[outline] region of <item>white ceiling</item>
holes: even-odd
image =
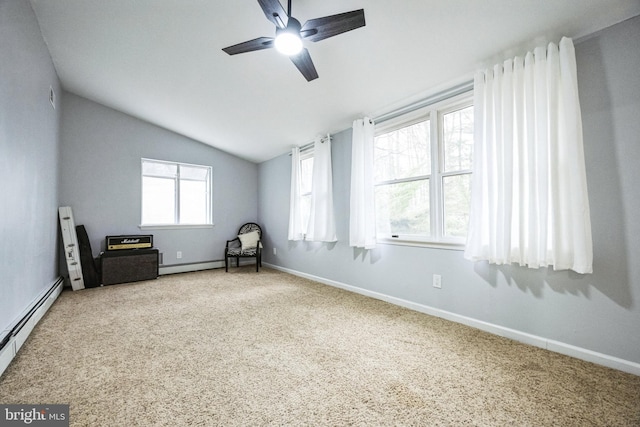
[[[304,145],[318,135],[349,129],[353,120],[364,115],[376,116],[422,97],[435,90],[470,79],[475,70],[567,35],[576,39],[640,13],[639,0],[364,0],[293,0],[293,16],[303,23],[308,19],[364,8],[367,26],[316,43],[306,42],[320,78],[308,83],[288,59],[271,49],[228,57],[221,48],[261,36],[274,36],[274,29],[255,0],[31,0],[62,85],[66,90],[254,162],[261,162],[286,152],[294,145]]]

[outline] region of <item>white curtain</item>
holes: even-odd
[[[336,234],[333,204],[332,164],[331,159],[331,142],[329,134],[324,142],[318,137],[314,143],[311,203],[311,209],[307,228],[306,239],[310,241],[331,242],[337,241]]]
[[[471,260],[485,260],[497,264],[516,263],[534,268],[550,266],[557,270],[571,269],[579,273],[592,273],[592,239],[583,146],[582,125],[578,94],[574,46],[570,38],[563,38],[558,46],[552,43],[528,53],[524,58],[518,57],[476,74],[474,84],[475,145],[470,222],[465,257]]]
[[[352,148],[351,179],[350,212],[350,246],[371,249],[376,246],[376,231],[374,201],[374,179],[373,175],[374,145],[374,124],[368,117],[353,121]]]
[[[291,162],[292,160],[291,175],[290,206],[289,220],[288,239],[291,240],[303,240],[305,231],[301,211],[301,183],[300,178],[301,174],[300,165],[300,152],[298,147],[293,147],[291,154]]]

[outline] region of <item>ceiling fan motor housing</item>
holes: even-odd
[[[292,17],[289,17],[288,22],[286,28],[281,28],[277,26],[276,27],[276,37],[282,32],[286,32],[293,33],[299,36],[300,34],[301,26],[300,22],[296,19]]]

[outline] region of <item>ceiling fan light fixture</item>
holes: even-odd
[[[290,56],[298,54],[303,48],[303,44],[301,38],[296,34],[286,31],[281,31],[276,37],[274,43],[277,50],[281,53],[285,55]]]
[[[276,37],[274,43],[275,46],[278,51],[283,54],[289,56],[297,55],[303,48],[302,40],[300,36],[301,24],[295,18],[289,17],[286,28],[276,28]]]

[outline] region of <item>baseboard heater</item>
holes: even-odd
[[[207,261],[195,263],[190,263],[166,265],[160,264],[159,269],[159,276],[180,273],[185,273],[206,270],[224,268],[224,260],[214,260],[212,261]],[[242,259],[240,261],[240,266],[255,264],[253,259],[246,260]],[[160,254],[160,258],[162,261],[162,254]],[[232,266],[235,267],[235,261]]]
[[[62,277],[59,277],[48,289],[44,291],[38,299],[26,310],[21,318],[9,329],[5,331],[5,335],[1,337],[0,346],[0,376],[4,372],[19,350],[24,343],[35,326],[45,314],[62,291],[64,282]]]

